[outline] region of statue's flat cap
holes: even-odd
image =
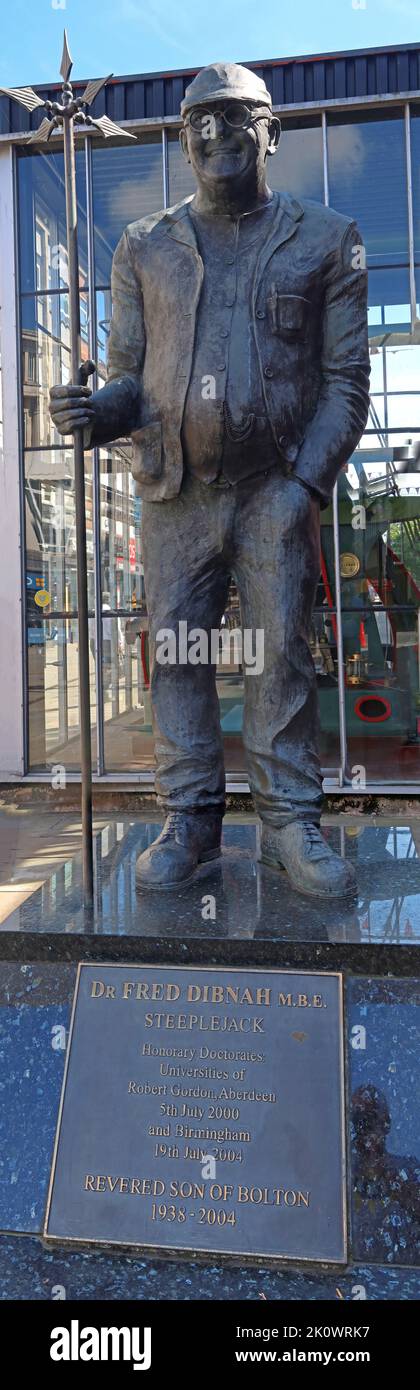
[[[203,105],[222,100],[238,100],[272,107],[271,96],[262,79],[244,65],[225,63],[217,63],[202,69],[188,86],[180,108],[182,117],[195,106]]]

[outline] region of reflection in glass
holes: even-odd
[[[362,443],[362,447],[372,446],[374,438],[378,446],[402,446],[407,440],[415,438],[420,428],[420,348],[414,344],[400,345],[396,343],[387,347],[371,346],[371,399],[369,421]]]
[[[54,444],[61,445],[63,437],[57,431],[50,418],[49,411],[49,390],[52,385],[66,384],[70,378],[70,335],[69,294],[65,292],[53,295],[24,296],[21,303],[22,347],[22,376],[24,431],[24,443],[27,448]],[[82,361],[89,358],[88,336],[88,295],[85,290],[80,296],[81,339]]]
[[[420,773],[420,703],[419,680],[420,593],[420,480],[409,457],[401,457],[402,449],[381,447],[374,460],[373,451],[358,449],[339,485],[341,592],[344,660],[346,676],[346,715],[350,766],[359,768],[367,780],[396,782],[418,780]]]
[[[46,591],[51,600],[43,612],[49,618],[55,612],[60,614],[73,613],[77,610],[76,550],[73,450],[68,447],[63,449],[28,451],[25,456],[26,576],[28,622],[38,628],[41,610],[35,598],[38,590]],[[92,485],[92,462],[90,453],[85,453],[87,550],[89,594],[89,602],[93,602],[93,565],[94,561]]]
[[[64,180],[64,158],[62,153],[35,153],[19,149],[18,160],[19,233],[21,293],[29,292],[58,290],[68,285],[68,268],[66,244],[66,226]],[[87,234],[85,156],[84,150],[77,150],[76,155],[76,178],[78,222],[80,280],[82,285],[87,284]]]
[[[324,193],[322,139],[322,129],[319,119],[312,124],[282,122],[282,132],[279,146],[275,155],[270,158],[267,164],[267,180],[270,187],[276,191],[284,190],[298,198],[307,198],[324,203]]]
[[[141,514],[141,501],[135,494],[135,486],[130,469],[132,450],[131,442],[100,451],[100,460],[101,576],[102,598],[107,592],[111,609],[124,610],[128,612],[143,610],[145,602],[140,530]]]
[[[174,132],[168,132],[167,146],[168,160],[169,206],[175,205],[196,192],[196,181],[191,166],[186,161],[180,148],[178,131]]]
[[[397,268],[393,269],[370,269],[368,279],[368,310],[369,340],[371,346],[392,344],[401,345],[411,341],[411,321],[409,275],[408,268]]]
[[[29,760],[31,769],[53,766],[65,775],[66,771],[80,769],[79,695],[78,688],[78,623],[74,617],[64,619],[51,616],[45,618],[34,602],[29,602],[28,607],[27,639],[29,714]],[[91,659],[90,672],[92,739],[92,754],[96,757],[96,708],[94,663]]]
[[[103,633],[103,692],[105,763],[108,771],[123,769],[138,770],[147,768],[154,771],[154,759],[150,694],[150,679],[147,616],[143,613],[133,610],[131,615],[108,615],[103,607],[102,629]]]
[[[408,262],[408,220],[404,123],[402,116],[388,118],[383,111],[381,117],[349,123],[348,116],[328,117],[328,156],[330,204],[334,209],[356,220],[365,243],[370,263],[396,264]]]
[[[146,138],[141,137],[136,143],[110,148],[100,146],[93,150],[93,187],[95,234],[95,273],[97,286],[110,285],[112,257],[118,242],[128,224],[161,209],[164,201],[163,186],[162,143],[160,134],[151,135]]]
[[[97,335],[97,347],[96,360],[98,380],[98,389],[105,383],[107,375],[108,343],[112,312],[111,290],[107,289],[96,290]]]

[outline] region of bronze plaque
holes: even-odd
[[[346,1226],[342,1000],[342,982],[340,974],[244,969],[81,964],[78,973],[44,1232],[47,1238],[165,1251],[341,1262],[346,1259]]]

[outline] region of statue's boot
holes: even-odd
[[[139,887],[155,889],[169,889],[185,883],[192,878],[197,867],[220,856],[221,850],[222,813],[216,810],[197,813],[176,811],[169,813],[159,837],[138,857],[136,868],[136,880]]]
[[[357,891],[357,881],[353,867],[329,847],[318,826],[308,821],[296,820],[279,829],[263,823],[261,842],[261,861],[273,867],[285,869],[294,888],[304,894],[329,900],[354,897]]]

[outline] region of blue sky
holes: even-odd
[[[0,84],[4,86],[54,81],[58,75],[63,29],[66,25],[74,61],[73,77],[99,76],[112,69],[115,75],[200,66],[216,60],[241,61],[416,42],[420,42],[420,0],[294,0],[289,5],[277,0],[146,0],[6,0],[1,20]]]

